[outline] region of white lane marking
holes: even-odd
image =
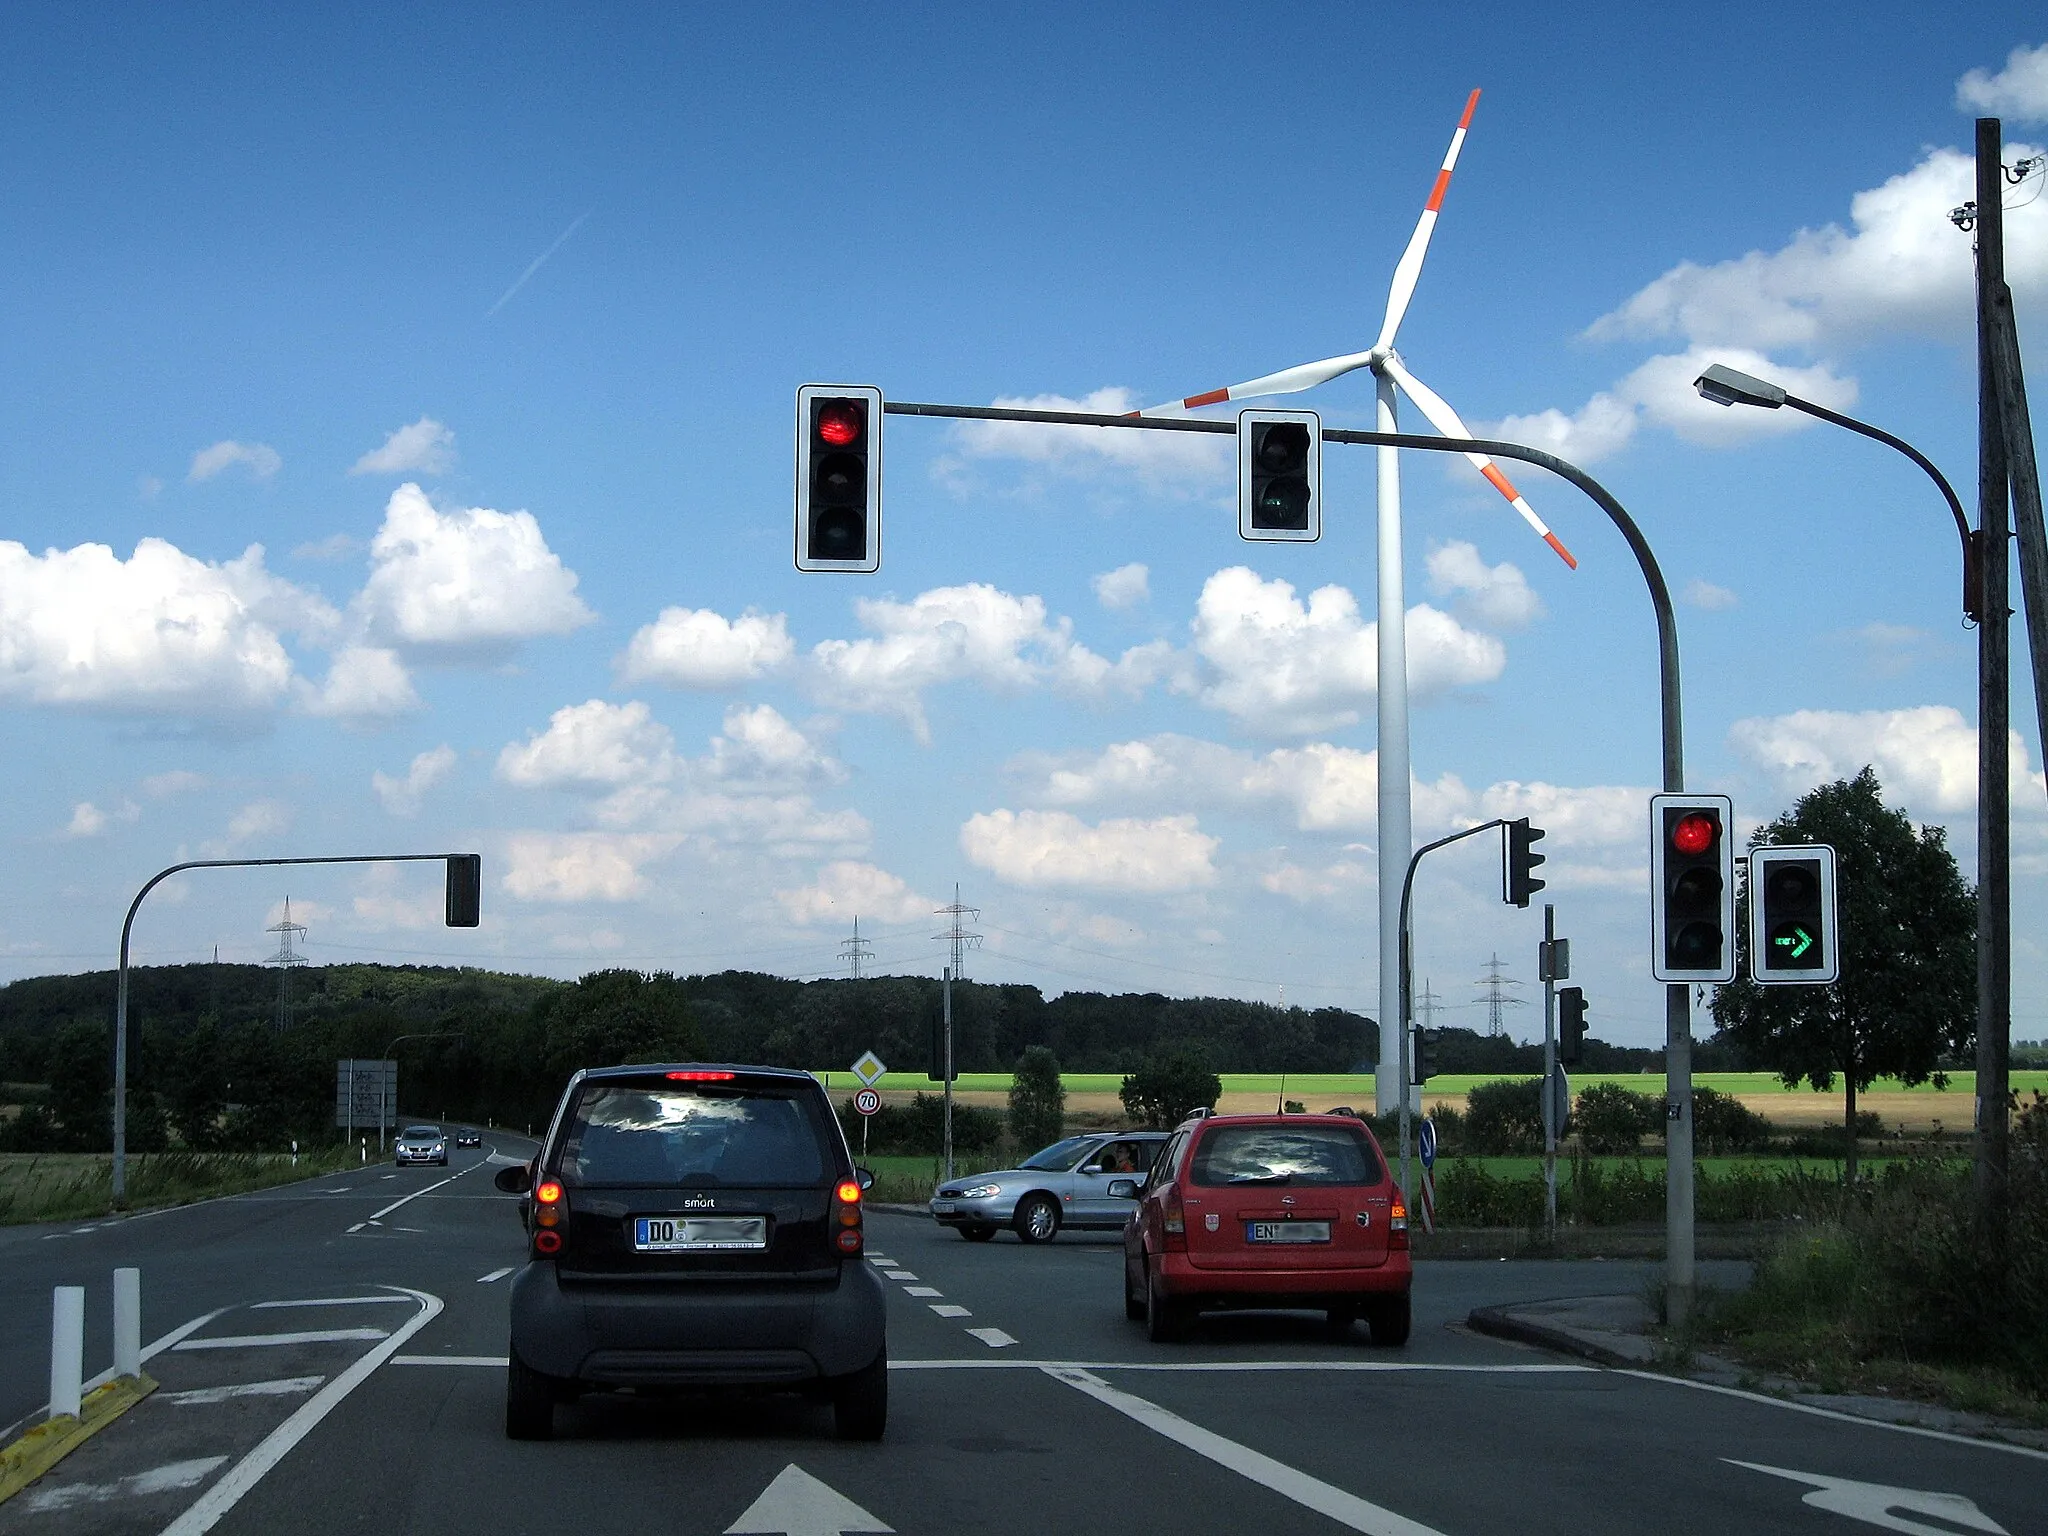
[[[465,1175],[479,1165],[473,1164],[468,1167],[408,1195],[372,1214],[369,1220],[375,1222],[408,1203]]]
[[[991,1348],[1003,1348],[1015,1345],[1018,1341],[999,1328],[985,1327],[964,1330],[969,1334],[980,1339]]]
[[[915,1297],[925,1298],[942,1296],[944,1293],[938,1288],[922,1285],[909,1285],[904,1288],[907,1295]]]
[[[929,1309],[939,1316],[946,1318],[961,1318],[971,1316],[971,1311],[963,1306],[952,1304],[932,1304]]]
[[[1976,1448],[1995,1450],[2048,1462],[2048,1451],[1997,1440],[1967,1436],[1920,1426],[1864,1417],[1740,1389],[1645,1371],[1630,1369],[1615,1372],[1663,1384],[1691,1388],[1852,1424],[1898,1432]]]
[[[314,1390],[325,1380],[325,1376],[308,1376],[243,1383],[157,1394],[156,1402],[178,1405],[210,1405],[241,1397],[293,1395]]]
[[[393,1180],[397,1178],[398,1174],[385,1174],[381,1176],[383,1180]]]
[[[1731,1464],[1808,1485],[1814,1490],[1803,1495],[1803,1504],[1842,1515],[1865,1524],[1921,1536],[1943,1536],[1948,1524],[2002,1536],[2008,1536],[2003,1527],[1989,1517],[1968,1497],[1943,1492],[1895,1487],[1722,1458]],[[1899,1510],[1932,1516],[1947,1523],[1941,1528],[1902,1519],[1891,1512]]]
[[[121,1478],[111,1483],[84,1483],[59,1486],[31,1494],[24,1502],[27,1509],[38,1512],[61,1510],[88,1503],[104,1503],[118,1498],[141,1497],[193,1487],[228,1459],[222,1455],[173,1463]]]
[[[175,1351],[188,1351],[380,1340],[388,1337],[386,1329],[358,1328],[199,1338],[189,1338],[174,1346]]]
[[[395,1366],[457,1366],[506,1368],[509,1364],[509,1356],[428,1355],[397,1354],[391,1357],[388,1363]]]
[[[352,1235],[361,1231],[366,1223],[359,1222],[346,1229],[346,1235]]]
[[[891,1360],[890,1369],[919,1370],[1078,1370],[1096,1372],[1124,1371],[1249,1373],[1264,1372],[1396,1372],[1469,1374],[1537,1374],[1594,1373],[1598,1366],[1566,1363],[1494,1364],[1319,1360],[1168,1363],[1055,1361],[1017,1358],[957,1357],[921,1360]]]
[[[377,1304],[408,1303],[408,1297],[381,1294],[289,1300],[272,1300],[253,1304],[253,1310]]]
[[[161,1536],[204,1536],[265,1474],[361,1383],[395,1354],[402,1345],[443,1310],[441,1299],[428,1293],[394,1286],[415,1298],[421,1310],[378,1346],[370,1349],[262,1441],[163,1532]]]
[[[1442,1536],[1441,1532],[1356,1496],[1200,1426],[1142,1398],[1121,1391],[1088,1371],[1053,1369],[1046,1373],[1187,1449],[1344,1526],[1370,1536]]]
[[[888,1279],[896,1281],[915,1281],[920,1278],[914,1273],[907,1270],[885,1267],[884,1272]]]
[[[726,1536],[837,1536],[841,1533],[892,1533],[895,1529],[794,1464],[788,1464],[726,1530]]]
[[[148,1361],[222,1315],[228,1308],[222,1307],[197,1317],[144,1346],[139,1357],[141,1362]],[[0,1445],[8,1442],[18,1429],[34,1420],[40,1420],[49,1408],[46,1401],[13,1423],[0,1430]],[[82,1383],[82,1391],[89,1391],[112,1380],[115,1374],[114,1368],[110,1366]]]
[[[513,1267],[507,1266],[499,1268],[479,1277],[477,1283],[483,1284],[492,1283],[513,1273]]]

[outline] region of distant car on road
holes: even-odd
[[[455,1145],[459,1148],[481,1147],[481,1137],[480,1133],[472,1129],[457,1130],[455,1137]]]
[[[939,1224],[955,1228],[969,1241],[986,1241],[1004,1226],[1012,1227],[1026,1244],[1048,1242],[1063,1228],[1113,1230],[1122,1228],[1135,1206],[1131,1190],[1114,1195],[1111,1184],[1143,1179],[1168,1136],[1166,1132],[1099,1132],[1068,1137],[1022,1161],[1017,1168],[970,1175],[949,1181],[936,1191],[928,1208]]]
[[[1157,1342],[1177,1338],[1202,1309],[1233,1307],[1319,1309],[1342,1332],[1363,1316],[1375,1345],[1403,1345],[1410,1334],[1412,1270],[1405,1206],[1370,1128],[1349,1113],[1323,1115],[1209,1115],[1189,1120],[1176,1130],[1141,1187],[1119,1180],[1139,1195],[1138,1213],[1125,1231],[1125,1312]]]
[[[398,1167],[430,1163],[446,1166],[448,1162],[447,1140],[439,1127],[432,1125],[413,1125],[404,1129],[395,1142],[395,1162]]]
[[[726,1388],[806,1392],[831,1402],[840,1439],[880,1439],[887,1417],[886,1299],[881,1279],[864,1259],[863,1196],[873,1176],[855,1167],[825,1091],[808,1073],[763,1067],[682,1065],[591,1068],[572,1077],[535,1161],[499,1171],[497,1188],[526,1196],[530,1259],[513,1280],[505,1426],[511,1439],[551,1437],[555,1404],[591,1391]]]

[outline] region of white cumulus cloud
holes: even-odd
[[[225,835],[230,845],[244,844],[253,840],[274,837],[289,829],[293,819],[291,808],[273,798],[246,803],[231,818]]]
[[[1738,753],[1771,777],[1786,793],[1801,793],[1821,783],[1854,777],[1866,765],[1873,767],[1889,799],[1922,816],[1974,815],[1977,803],[1977,728],[1950,706],[1925,706],[1890,710],[1850,712],[1812,710],[1740,720],[1730,729],[1729,740]],[[2026,742],[2016,730],[2011,733],[2010,793],[2016,811],[2038,804],[2043,793],[2041,774],[2029,771]]]
[[[352,645],[334,654],[326,681],[317,689],[307,689],[305,708],[310,714],[360,723],[385,721],[421,706],[407,670],[396,652],[383,647]]]
[[[449,650],[497,650],[530,637],[567,634],[595,618],[576,593],[578,578],[547,545],[535,518],[527,511],[504,513],[485,508],[437,510],[417,484],[407,482],[391,493],[383,523],[371,545],[373,569],[356,605],[373,630],[402,645]]]
[[[1430,551],[1425,563],[1433,595],[1454,599],[1461,618],[1497,629],[1523,628],[1544,615],[1544,606],[1519,568],[1509,562],[1486,566],[1476,546],[1468,541],[1450,541]]]
[[[973,816],[961,827],[960,846],[971,862],[1009,884],[1029,888],[1084,889],[1156,894],[1190,890],[1215,884],[1217,876],[1212,860],[1220,841],[1200,831],[1195,816],[1185,815],[1149,819],[1108,819],[1093,827],[1067,812],[1001,809]]]
[[[605,787],[655,783],[668,778],[674,766],[673,739],[667,728],[652,719],[648,705],[635,700],[618,706],[598,698],[554,711],[547,729],[501,749],[496,769],[498,778],[522,788]]]
[[[1106,609],[1125,610],[1140,606],[1149,600],[1149,569],[1144,563],[1133,562],[1092,577],[1092,586],[1098,600]]]
[[[254,480],[264,480],[273,477],[281,467],[281,456],[267,444],[222,440],[196,452],[191,462],[187,478],[194,484],[212,479],[231,467],[242,466]]]
[[[1680,594],[1681,601],[1703,611],[1724,611],[1738,605],[1740,598],[1734,591],[1699,578],[1695,578],[1687,582]]]
[[[281,641],[280,631],[328,629],[335,615],[318,597],[268,573],[260,544],[225,564],[200,561],[159,538],[144,538],[125,562],[105,545],[87,544],[34,556],[19,543],[0,541],[0,697],[14,702],[157,713],[217,715],[268,708],[280,701],[293,682],[294,664]]]
[[[822,866],[812,884],[775,891],[775,898],[791,921],[802,925],[845,924],[858,915],[884,923],[903,923],[932,915],[939,903],[915,891],[901,878],[871,863],[840,859]]]
[[[940,477],[958,480],[962,461],[1006,459],[1067,475],[1093,475],[1109,467],[1134,476],[1150,490],[1212,491],[1231,464],[1235,441],[1225,435],[1015,422],[958,422],[952,430],[953,456],[934,467]],[[997,398],[995,405],[1005,408],[1126,416],[1150,404],[1123,387],[1105,387],[1079,398],[1053,394]]]
[[[447,473],[456,459],[455,436],[451,429],[433,418],[423,416],[417,421],[392,431],[381,446],[363,454],[349,469],[350,475],[416,473],[433,476]]]
[[[72,815],[64,833],[67,837],[80,838],[97,836],[104,831],[108,823],[108,816],[91,802],[79,802],[74,806]]]
[[[1993,75],[1980,68],[1967,72],[1958,83],[1956,94],[1957,109],[1987,116],[1998,116],[2033,122],[2048,121],[2048,43],[2034,48],[2014,47],[2004,68]]]
[[[686,688],[727,689],[758,678],[787,664],[795,649],[783,614],[764,615],[750,610],[731,622],[715,611],[670,607],[636,633],[616,664],[621,679],[627,682],[653,681]]]
[[[376,770],[372,776],[373,790],[386,811],[393,815],[409,817],[416,814],[426,793],[447,778],[457,765],[458,755],[450,745],[444,743],[414,756],[404,776],[395,777]]]
[[[650,883],[642,867],[670,853],[681,840],[676,835],[653,833],[618,834],[595,832],[558,833],[524,832],[511,835],[506,841],[506,872],[502,884],[507,893],[520,901],[569,903],[629,901],[646,894]]]

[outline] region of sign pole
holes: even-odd
[[[1556,1154],[1559,1128],[1556,1123],[1553,1084],[1557,1068],[1557,1045],[1555,1028],[1556,954],[1554,923],[1554,904],[1546,902],[1544,908],[1544,935],[1541,970],[1544,986],[1544,1072],[1543,1117],[1545,1145],[1544,1170],[1546,1239],[1554,1245],[1556,1237],[1557,1209]]]

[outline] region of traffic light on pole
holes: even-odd
[[[879,569],[882,393],[877,387],[805,384],[797,396],[795,563],[803,571],[873,572]]]
[[[445,862],[445,927],[478,927],[480,922],[481,857],[476,854],[449,855]]]
[[[1527,817],[1505,823],[1506,847],[1504,899],[1517,906],[1526,908],[1535,892],[1545,888],[1547,882],[1534,876],[1534,867],[1545,862],[1545,856],[1533,852],[1533,844],[1546,836],[1545,830],[1532,826]]]
[[[1840,978],[1835,849],[1827,845],[1757,847],[1749,853],[1749,953],[1752,979],[1759,985],[1830,984]]]
[[[1313,542],[1321,537],[1320,474],[1322,440],[1320,418],[1314,411],[1249,411],[1240,413],[1238,427],[1240,536],[1249,541]]]
[[[1725,796],[1668,794],[1651,797],[1653,976],[1658,981],[1724,983],[1734,978],[1734,853],[1730,833],[1732,802]]]
[[[1415,1085],[1425,1084],[1435,1073],[1434,1050],[1426,1030],[1416,1026],[1411,1032],[1410,1051],[1410,1082]]]
[[[1581,1061],[1586,1033],[1587,1005],[1582,987],[1560,988],[1556,995],[1559,1012],[1559,1037],[1558,1062],[1568,1066],[1577,1065]]]

